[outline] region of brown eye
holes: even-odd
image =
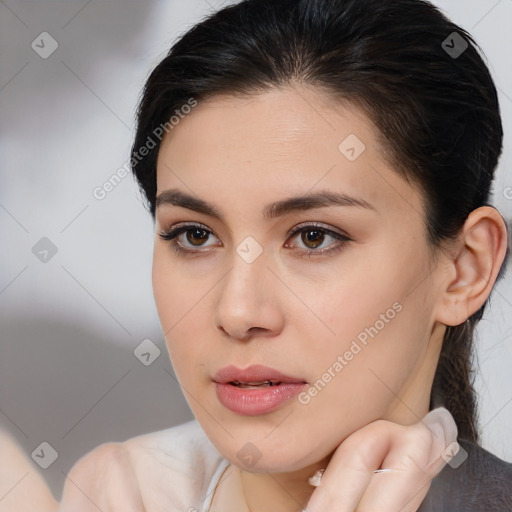
[[[186,231],[186,238],[188,242],[195,246],[200,246],[207,241],[209,236],[209,232],[203,229],[193,228],[195,229],[190,229]]]
[[[169,242],[172,247],[178,252],[199,253],[193,248],[200,248],[202,251],[207,248],[216,245],[215,242],[216,238],[210,230],[200,225],[184,224],[159,233],[161,239]]]
[[[316,229],[317,230],[306,230],[302,231],[301,238],[306,247],[312,249],[316,248],[322,244],[325,238],[325,234],[321,231]]]
[[[348,243],[352,241],[350,237],[343,233],[334,230],[322,225],[312,224],[301,224],[288,232],[289,240],[292,240],[292,244],[286,242],[285,247],[297,249],[300,256],[305,255],[309,257],[316,255],[326,255],[344,247]]]

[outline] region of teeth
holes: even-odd
[[[274,386],[280,384],[279,382],[275,382],[267,380],[266,381],[254,382],[245,382],[243,383],[237,380],[230,382],[230,384],[242,388],[250,388],[259,387]]]

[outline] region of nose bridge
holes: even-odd
[[[262,248],[258,249],[252,240],[246,239],[239,244],[233,256],[233,262],[230,270],[223,281],[216,307],[216,314],[215,321],[217,326],[232,336],[239,338],[245,338],[249,329],[256,327],[271,330],[278,328],[281,316],[269,279],[272,275],[267,266],[267,262]]]
[[[237,254],[233,255],[232,266],[224,281],[221,300],[228,302],[232,301],[241,308],[254,308],[262,299],[261,295],[265,292],[265,274],[269,272],[266,266],[265,258],[261,255],[253,259],[247,260],[239,254],[237,249]]]

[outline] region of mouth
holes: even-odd
[[[238,387],[268,387],[283,384],[306,384],[305,380],[299,378],[286,375],[275,369],[262,365],[258,365],[254,364],[244,369],[239,368],[233,365],[227,366],[219,370],[215,375],[212,380],[219,384],[229,384]]]
[[[286,375],[274,369],[260,365],[253,365],[243,369],[231,366],[220,369],[212,380],[215,384],[217,397],[220,403],[232,412],[239,415],[254,416],[269,413],[281,407],[302,391],[307,384],[305,380]]]

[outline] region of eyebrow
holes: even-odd
[[[374,207],[365,200],[344,194],[327,191],[321,191],[292,197],[266,205],[263,211],[263,217],[267,219],[271,219],[285,215],[294,212],[301,211],[305,211],[317,208],[332,206],[354,206],[377,211]],[[173,205],[189,209],[218,219],[224,221],[222,213],[212,205],[205,201],[197,197],[192,196],[178,189],[169,189],[160,193],[156,198],[156,208],[163,205]]]

